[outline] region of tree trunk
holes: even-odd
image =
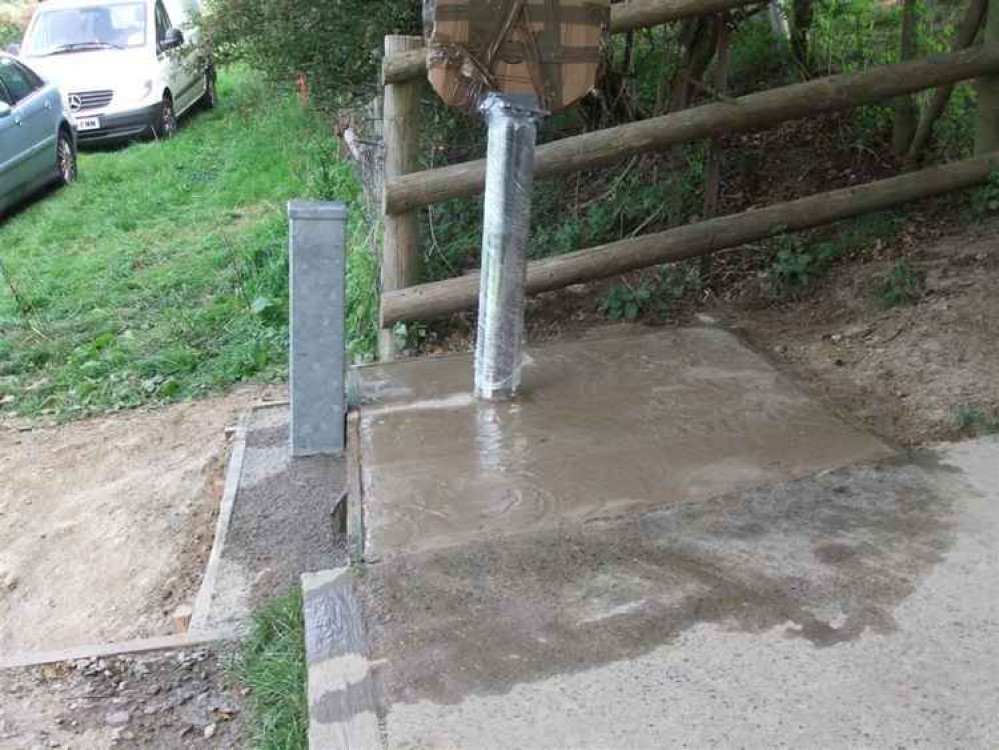
[[[896,156],[903,156],[908,150],[913,140],[918,122],[918,109],[913,95],[896,98],[894,105],[894,117],[892,141],[893,151]],[[900,61],[904,62],[915,59],[918,53],[917,46],[917,0],[904,0],[900,49]]]
[[[718,30],[720,24],[717,16],[689,19],[683,22],[682,40],[684,47],[683,59],[674,79],[671,96],[670,113],[677,113],[688,108],[697,83],[700,83],[715,53]],[[682,177],[686,166],[684,162],[683,145],[679,144],[672,149],[669,158],[669,170],[671,182],[670,193],[669,220],[671,225],[677,225],[683,222],[684,185]]]
[[[809,45],[811,28],[813,17],[812,0],[793,0],[791,26],[791,50],[797,64],[806,72],[810,71],[810,52]]]
[[[709,219],[717,215],[720,196],[722,141],[720,135],[711,139],[705,170],[703,205],[703,219]],[[727,14],[719,19],[713,85],[716,94],[722,96],[726,94],[728,78],[728,65],[730,54],[730,40],[729,21]],[[712,272],[713,256],[708,254],[701,257],[700,276],[702,285],[706,283]]]
[[[978,80],[979,108],[979,117],[976,141],[976,153],[987,153],[999,149],[999,74],[994,73]],[[985,23],[984,38],[985,45],[994,47],[999,46],[999,0],[990,0]]]
[[[917,168],[927,145],[932,135],[934,124],[946,107],[954,88],[953,83],[937,89],[929,106],[921,117],[914,137],[906,155],[906,168],[911,170]],[[969,48],[974,42],[985,16],[988,0],[971,0],[954,43],[954,52]]]

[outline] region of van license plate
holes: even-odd
[[[87,117],[85,118],[76,118],[76,125],[78,131],[88,131],[100,129],[100,117]]]

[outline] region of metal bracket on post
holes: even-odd
[[[295,458],[317,455],[340,455],[344,452],[346,403],[345,388],[345,257],[347,209],[342,203],[295,200],[288,204],[290,227],[290,328],[291,454]]]
[[[488,144],[478,323],[475,365],[475,393],[481,399],[496,400],[513,397],[520,385],[524,325],[527,245],[529,232],[537,122],[542,115],[534,97],[492,94],[488,97],[480,108],[488,123]]]

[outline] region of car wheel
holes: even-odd
[[[201,102],[204,109],[209,110],[214,109],[217,105],[218,100],[217,96],[216,79],[214,71],[210,69],[205,72],[205,88]]]
[[[154,135],[159,139],[170,139],[177,131],[178,127],[178,123],[172,99],[169,95],[165,95],[161,103],[157,119],[153,126]]]
[[[62,185],[67,185],[76,181],[78,173],[77,153],[71,138],[67,133],[61,130],[57,144],[57,170],[59,181]]]

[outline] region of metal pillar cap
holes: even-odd
[[[290,218],[300,220],[347,220],[348,210],[344,203],[313,200],[296,199],[288,202],[288,213]]]

